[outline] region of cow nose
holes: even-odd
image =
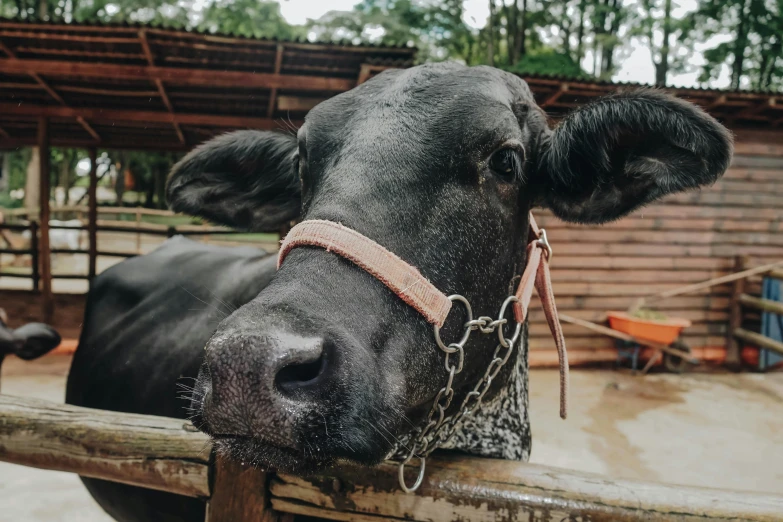
[[[284,357],[279,360],[279,369],[275,378],[275,384],[278,391],[285,396],[295,400],[303,394],[309,391],[315,391],[323,381],[327,366],[327,357],[324,348],[323,340],[319,340],[302,351],[292,352],[289,357]]]
[[[207,347],[204,369],[200,377],[203,381],[201,416],[206,426],[213,434],[255,436],[274,441],[281,446],[289,446],[294,439],[293,430],[297,420],[324,399],[322,391],[329,378],[329,361],[333,359],[325,348],[329,344],[320,335],[304,336],[278,331],[270,331],[262,333],[241,333],[215,336]]]

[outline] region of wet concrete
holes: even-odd
[[[664,374],[636,377],[624,372],[586,370],[572,371],[569,419],[563,422],[558,415],[557,371],[535,370],[531,373],[531,416],[533,428],[533,462],[570,469],[600,473],[618,477],[783,494],[783,398],[783,374],[709,374],[695,373],[679,376]],[[51,522],[57,521],[106,522],[110,520],[93,501],[76,476],[0,463],[0,521]],[[69,360],[63,357],[50,357],[31,364],[9,359],[3,367],[2,392],[62,402]]]
[[[783,374],[713,374],[695,373],[683,375],[660,374],[637,377],[628,373],[608,371],[574,371],[571,375],[571,401],[568,421],[559,420],[557,400],[557,373],[553,371],[532,371],[531,376],[531,420],[533,431],[532,462],[567,468],[600,473],[618,477],[691,485],[783,494]]]

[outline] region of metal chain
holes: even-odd
[[[518,301],[516,296],[509,296],[504,302],[496,320],[484,315],[474,320],[471,306],[467,299],[460,295],[453,295],[448,298],[453,302],[459,302],[466,308],[467,316],[462,337],[458,342],[446,345],[441,338],[439,328],[434,326],[434,335],[437,345],[445,354],[445,366],[448,376],[446,384],[438,393],[428,414],[423,428],[417,431],[411,441],[409,448],[398,448],[391,460],[399,462],[398,472],[399,484],[405,492],[414,492],[421,484],[425,475],[426,459],[434,450],[448,442],[457,430],[461,422],[472,415],[482,407],[482,402],[497,375],[509,359],[521,333],[522,323],[517,323],[511,338],[505,337],[504,326],[509,322],[505,317],[509,305]],[[480,380],[466,396],[459,408],[454,414],[446,417],[445,412],[451,405],[454,395],[453,383],[455,375],[462,372],[464,365],[464,347],[474,330],[486,335],[497,331],[499,341],[488,367]],[[411,487],[406,486],[404,474],[405,468],[416,457],[420,461],[418,477]]]

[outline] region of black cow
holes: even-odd
[[[324,219],[339,222],[366,235],[414,265],[442,292],[467,296],[477,314],[495,316],[523,270],[530,208],[543,205],[568,222],[597,223],[615,219],[661,196],[715,182],[729,164],[732,149],[730,133],[695,106],[649,90],[614,95],[576,110],[552,131],[524,80],[496,69],[445,63],[387,72],[312,109],[297,136],[249,130],[227,134],[197,148],[174,167],[167,188],[173,209],[246,230],[271,230],[292,219]],[[274,260],[257,251],[218,249],[175,238],[151,255],[121,263],[98,278],[90,294],[84,331],[69,380],[67,399],[72,404],[122,411],[185,417],[174,396],[177,377],[197,375],[191,401],[194,425],[211,435],[219,452],[262,467],[304,474],[344,460],[372,466],[387,457],[398,439],[418,426],[447,377],[442,354],[435,345],[431,325],[372,276],[335,254],[319,248],[296,248],[276,273]],[[527,342],[522,340],[516,364],[508,364],[487,395],[485,412],[462,427],[451,447],[486,456],[526,459],[531,448],[527,410]],[[118,520],[200,520],[204,511],[201,502],[85,479],[95,498]],[[497,342],[485,335],[466,346],[465,369],[455,380],[455,408],[484,372]],[[453,311],[441,333],[447,340],[458,337],[463,319]]]

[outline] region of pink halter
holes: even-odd
[[[282,242],[278,259],[278,269],[290,251],[299,246],[317,246],[344,257],[372,275],[425,317],[427,321],[439,328],[443,326],[452,306],[452,301],[427,280],[417,269],[374,241],[356,231],[337,223],[323,220],[309,220],[300,223],[293,227]],[[549,260],[553,251],[547,240],[545,229],[539,230],[531,213],[530,218],[530,241],[527,248],[527,264],[515,294],[518,300],[514,305],[515,320],[521,324],[526,318],[534,285],[538,292],[547,321],[558,351],[560,374],[560,417],[566,418],[568,387],[568,366],[565,342],[554,299],[549,268]]]

